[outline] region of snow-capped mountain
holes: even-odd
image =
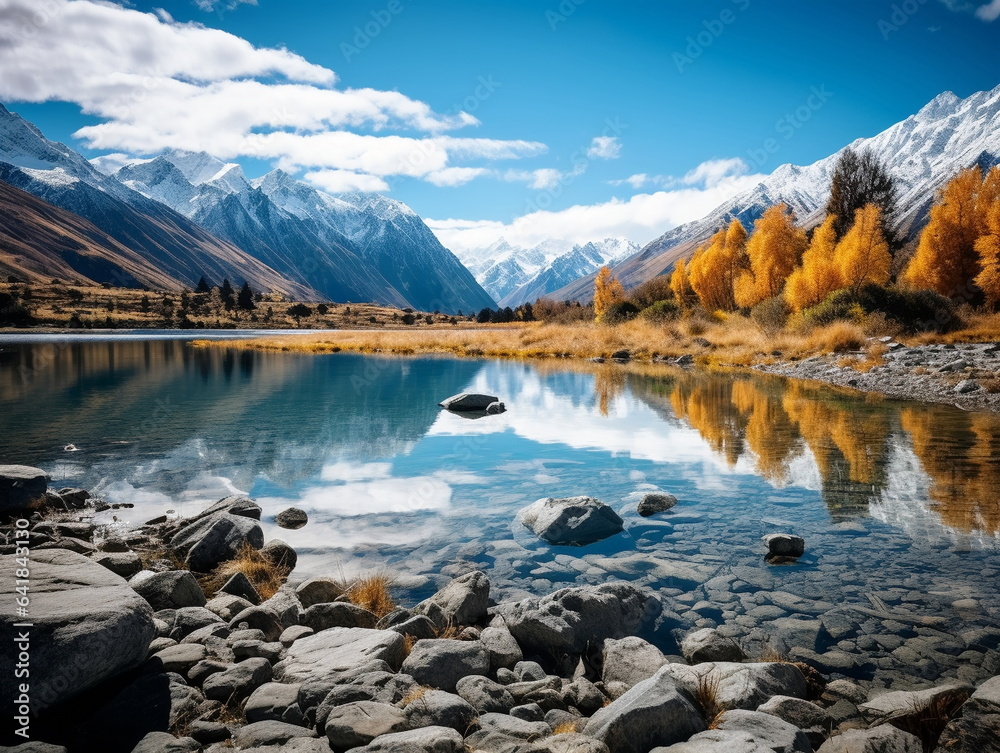
[[[260,290],[275,290],[297,298],[313,296],[311,287],[291,281],[242,249],[213,235],[202,227],[162,203],[150,199],[96,170],[87,160],[64,144],[49,141],[35,126],[0,105],[0,180],[87,220],[116,242],[155,265],[174,288],[193,287],[201,276],[219,283],[226,277],[235,282],[247,281]],[[100,282],[130,284],[135,281],[128,271],[135,266],[106,264]]]
[[[226,163],[207,154],[168,150],[154,159],[135,160],[117,168],[112,176],[129,188],[165,204],[219,236],[244,249],[293,280],[313,287],[321,296],[337,301],[370,301],[423,310],[472,311],[495,304],[453,254],[443,247],[415,212],[406,205],[378,194],[327,194],[278,169],[255,180],[248,180],[239,165]]]
[[[515,307],[526,302],[532,302],[607,264],[615,264],[638,252],[639,246],[625,239],[610,238],[571,247],[564,242],[549,240],[531,248],[516,247],[501,238],[489,246],[464,252],[461,259],[480,283],[502,306]]]
[[[987,167],[1000,163],[1000,90],[999,86],[991,91],[980,92],[963,99],[950,92],[942,93],[914,115],[873,137],[858,139],[848,146],[858,151],[869,149],[886,164],[899,183],[899,233],[911,238],[923,227],[937,191],[958,171],[976,164]],[[675,228],[648,244],[639,252],[615,267],[615,273],[627,287],[633,287],[669,270],[678,259],[688,256],[715,231],[735,217],[749,227],[769,207],[782,202],[791,206],[802,225],[817,224],[829,197],[831,173],[842,152],[838,152],[809,166],[782,165],[757,186],[727,202],[702,219]],[[593,297],[593,274],[556,291],[553,297],[586,300]]]

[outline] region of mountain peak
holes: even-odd
[[[922,121],[934,120],[952,114],[962,101],[956,94],[950,91],[945,91],[937,96],[926,105],[917,113],[916,118]]]
[[[205,152],[192,152],[175,149],[166,149],[160,156],[178,169],[191,184],[195,185],[210,182],[222,176],[229,170],[236,166],[234,163],[227,163]]]

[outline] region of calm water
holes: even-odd
[[[566,585],[625,577],[657,589],[681,609],[734,579],[821,603],[903,604],[916,613],[987,622],[1000,616],[997,594],[1000,528],[1000,418],[938,406],[869,399],[777,378],[560,363],[533,364],[429,358],[380,358],[351,355],[307,356],[193,348],[180,340],[5,344],[0,347],[0,462],[39,465],[60,485],[81,486],[136,508],[114,512],[122,522],[141,522],[167,511],[186,515],[234,491],[247,492],[262,504],[267,535],[287,540],[301,552],[297,576],[392,569],[415,598],[471,563],[490,571],[498,597],[543,592]],[[595,495],[621,511],[627,532],[586,548],[554,548],[537,542],[513,521],[518,509],[542,496]],[[508,403],[508,414],[472,420],[439,411],[437,401],[462,390],[495,393]],[[774,568],[763,563],[760,536],[773,531],[793,531],[807,538],[807,555],[797,566]],[[644,520],[634,513],[637,494],[658,488],[675,494],[681,503],[669,514]],[[299,531],[279,530],[272,516],[292,505],[306,509],[311,522]],[[753,607],[743,601],[700,616],[720,623]],[[952,609],[952,601],[976,599],[978,617]]]

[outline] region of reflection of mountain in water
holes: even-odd
[[[0,361],[0,455],[4,460],[44,466],[67,461],[96,466],[119,480],[136,473],[168,494],[188,483],[196,472],[224,473],[240,488],[249,488],[256,473],[263,473],[285,485],[317,473],[329,456],[365,458],[391,455],[419,441],[439,414],[438,402],[470,382],[482,367],[478,362],[440,359],[364,358],[356,355],[302,356],[221,349],[199,349],[178,341],[22,346]],[[62,453],[69,441],[81,448],[82,453]],[[171,454],[184,455],[184,462],[170,463]]]

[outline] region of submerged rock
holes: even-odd
[[[797,558],[803,556],[805,543],[803,538],[790,534],[780,533],[765,535],[763,539],[768,548],[768,559],[787,558]]]
[[[654,514],[667,511],[677,505],[677,498],[671,494],[659,492],[646,493],[639,502],[637,508],[638,514],[644,517],[648,517]]]
[[[459,412],[465,412],[486,411],[492,404],[500,402],[498,397],[480,394],[470,393],[463,393],[447,398],[438,405],[450,411]]]
[[[598,499],[586,496],[567,498],[543,498],[518,512],[518,520],[538,536],[551,544],[562,545],[585,545],[602,540],[621,532],[623,528],[623,521],[617,513]]]
[[[297,508],[289,508],[277,514],[275,521],[278,526],[282,528],[294,530],[304,527],[308,521],[308,516],[306,512]]]

